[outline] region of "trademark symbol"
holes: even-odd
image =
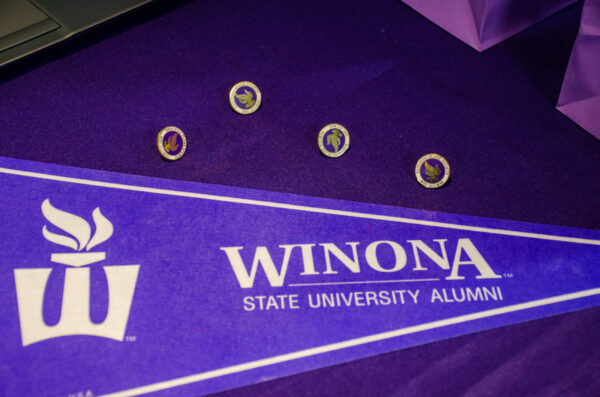
[[[505,278],[512,278],[514,277],[513,273],[504,273],[503,276]]]
[[[135,342],[137,339],[137,337],[135,336],[126,336],[125,339],[126,342]]]

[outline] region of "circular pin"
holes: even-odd
[[[235,111],[240,114],[250,114],[255,112],[261,106],[261,93],[257,86],[251,82],[243,81],[234,85],[230,91],[229,96],[230,104]]]
[[[187,143],[185,135],[179,128],[173,126],[169,126],[162,129],[159,133],[157,139],[157,143],[158,149],[162,157],[169,160],[177,160],[183,156],[187,147]]]
[[[326,156],[334,158],[343,155],[348,150],[350,143],[350,137],[346,128],[339,124],[334,123],[327,125],[320,130],[318,138],[318,144],[321,152]]]
[[[427,188],[438,188],[444,185],[448,181],[450,174],[450,166],[446,159],[438,154],[433,153],[422,156],[417,163],[415,169],[415,174],[417,179],[420,184]]]

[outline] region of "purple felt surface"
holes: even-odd
[[[3,138],[0,155],[95,169],[456,213],[586,228],[600,229],[600,187],[594,172],[600,167],[600,142],[554,109],[579,23],[580,5],[571,7],[480,55],[398,1],[284,1],[208,1],[159,3],[0,71],[0,126]],[[593,309],[480,333],[269,382],[225,393],[229,396],[270,395],[399,395],[470,394],[587,395],[599,393],[600,352],[597,345],[600,309]],[[449,184],[438,190],[424,189],[414,178],[414,164],[424,153],[439,152],[449,161],[452,172]],[[328,159],[319,153],[316,134],[327,123],[340,123],[350,131],[351,147],[340,159]],[[240,80],[250,80],[260,87],[263,99],[260,111],[248,116],[238,115],[229,107],[228,90]],[[184,158],[172,163],[162,160],[156,148],[156,134],[167,125],[179,126],[187,136],[188,147]]]

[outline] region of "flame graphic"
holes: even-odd
[[[42,230],[43,236],[53,243],[69,247],[77,251],[81,251],[85,247],[87,251],[110,238],[113,233],[113,225],[101,212],[99,208],[95,208],[92,215],[95,225],[95,232],[90,241],[91,229],[89,223],[79,216],[58,209],[51,205],[49,199],[45,199],[41,206],[42,212],[46,219],[52,224],[72,236],[70,237],[48,231],[45,224]]]

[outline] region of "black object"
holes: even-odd
[[[153,0],[107,0],[88,2],[69,0],[0,0],[0,66],[2,66],[66,39],[73,35],[116,17],[152,1]]]

